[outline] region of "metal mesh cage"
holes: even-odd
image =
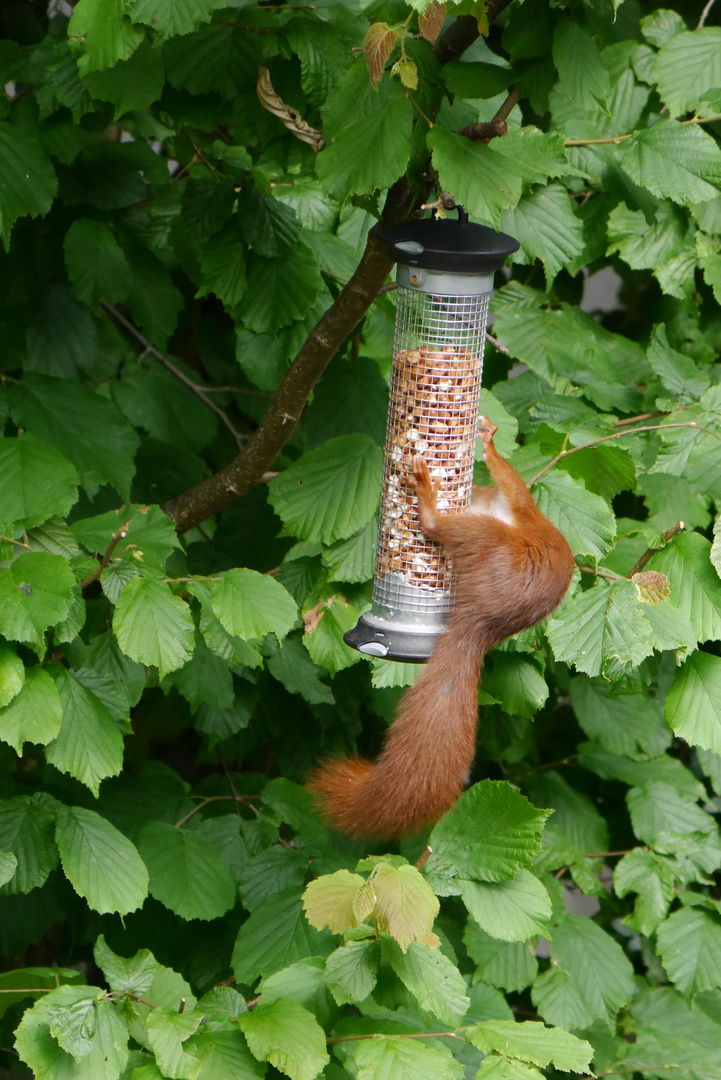
[[[478,409],[489,292],[478,295],[442,295],[399,288],[394,340],[394,350],[374,594],[374,611],[392,609],[394,617],[413,623],[438,625],[450,606],[453,569],[438,545],[425,539],[420,528],[413,489],[406,482],[415,454],[424,456],[432,476],[439,482],[438,508],[458,512],[470,505]]]

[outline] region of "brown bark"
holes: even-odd
[[[342,343],[364,316],[381,289],[393,265],[377,235],[378,225],[369,234],[367,245],[353,276],[312,331],[292,363],[262,422],[235,459],[222,470],[164,505],[163,509],[174,522],[178,533],[182,534],[216,514],[244,495],[259,482],[270,468],[290,436],[314,387]],[[458,60],[478,36],[477,22],[473,16],[461,16],[455,20],[434,45],[434,52],[441,63]],[[389,190],[381,221],[382,226],[404,220],[425,201],[425,192],[415,192],[407,178],[402,176]],[[493,10],[493,17],[511,0],[496,0]]]

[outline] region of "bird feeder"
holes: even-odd
[[[458,206],[458,220],[431,218],[390,227],[379,236],[398,264],[398,285],[383,482],[372,607],[345,636],[346,643],[367,655],[399,660],[422,661],[429,657],[450,606],[453,587],[452,564],[439,545],[424,538],[418,519],[415,492],[407,482],[415,455],[422,455],[439,487],[437,504],[439,509],[453,513],[467,508],[471,500],[477,421],[488,305],[495,271],[519,245],[512,237],[469,222],[463,208]]]

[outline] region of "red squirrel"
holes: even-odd
[[[467,783],[474,758],[481,663],[485,653],[510,636],[539,622],[556,608],[566,594],[575,563],[567,541],[537,508],[528,488],[513,468],[498,453],[492,441],[497,429],[486,417],[479,417],[479,432],[484,444],[484,458],[495,486],[473,488],[470,508],[458,513],[440,512],[436,505],[438,485],[432,480],[424,458],[416,455],[408,482],[417,492],[419,520],[424,536],[443,545],[452,560],[455,582],[453,607],[423,673],[405,695],[375,764],[359,758],[332,759],[322,764],[310,778],[310,788],[317,794],[326,820],[340,831],[361,839],[385,840],[415,833],[437,821],[455,802]]]

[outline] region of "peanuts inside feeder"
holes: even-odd
[[[378,543],[372,607],[345,636],[345,642],[365,654],[390,659],[420,661],[428,659],[451,603],[453,586],[452,566],[438,544],[427,540],[420,529],[414,491],[407,482],[415,455],[422,455],[439,487],[437,508],[451,512],[466,510],[471,498],[476,432],[487,315],[494,273],[519,245],[512,237],[469,222],[461,206],[456,220],[425,219],[387,228],[380,236],[399,265],[397,275],[398,291]]]

